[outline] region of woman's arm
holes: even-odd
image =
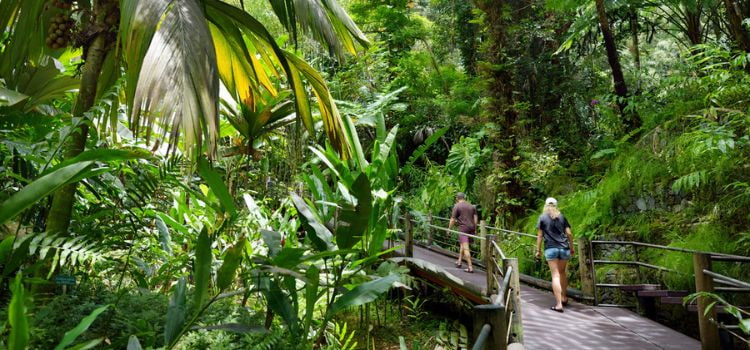
[[[567,227],[565,230],[569,244],[569,247],[571,256],[575,255],[574,243],[572,231],[571,231],[570,227]]]
[[[538,228],[537,233],[536,249],[535,256],[536,258],[540,258],[541,256],[541,248],[543,233],[541,229],[539,229]]]

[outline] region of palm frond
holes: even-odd
[[[195,0],[172,1],[168,0],[125,0],[123,15],[125,42],[124,52],[130,77],[137,76],[136,84],[127,90],[131,107],[131,126],[138,133],[140,127],[145,127],[147,139],[155,131],[163,137],[169,136],[171,146],[176,146],[179,134],[183,132],[185,151],[193,156],[199,154],[203,141],[207,141],[209,155],[215,154],[218,131],[218,110],[219,78],[213,41],[201,5]]]
[[[345,52],[355,55],[357,51],[355,41],[366,48],[370,43],[363,33],[336,0],[271,0],[272,7],[280,21],[291,34],[294,41],[298,40],[297,24],[306,32],[311,34],[316,40],[327,46],[330,52],[336,54],[339,58],[343,58]]]
[[[49,256],[53,258],[53,263],[49,275],[51,276],[57,267],[67,266],[72,267],[88,263],[93,263],[106,259],[108,254],[99,242],[86,240],[85,236],[70,237],[44,232],[42,233],[30,234],[16,240],[13,249],[17,249],[23,245],[26,240],[31,240],[28,248],[29,255],[38,255],[40,260],[44,259]]]

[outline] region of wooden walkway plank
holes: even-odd
[[[700,349],[700,342],[665,326],[625,309],[605,307],[594,307],[578,303],[572,301],[563,314],[549,310],[554,303],[554,298],[551,293],[523,285],[521,292],[525,350],[609,350],[689,350]],[[418,274],[435,282],[442,281],[457,292],[476,302],[487,301],[481,296],[485,293],[486,275],[484,270],[475,267],[475,273],[468,273],[454,266],[455,259],[422,247],[415,245],[413,252],[414,258],[429,263],[423,268],[417,266]],[[397,255],[404,255],[402,250]],[[438,268],[438,272],[430,271]]]

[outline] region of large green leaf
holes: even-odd
[[[351,193],[356,199],[356,204],[350,203],[343,204],[340,212],[335,234],[337,246],[341,249],[347,249],[352,247],[361,240],[367,229],[370,214],[372,207],[372,197],[369,179],[363,171],[356,179],[351,189]]]
[[[64,185],[74,180],[90,166],[94,162],[90,161],[85,161],[69,165],[54,171],[34,181],[16,193],[0,205],[0,224],[1,224],[18,214]]]
[[[238,268],[241,262],[246,243],[245,239],[241,238],[235,245],[228,249],[224,257],[224,260],[217,273],[217,285],[220,291],[229,287],[234,280]]]
[[[314,315],[315,306],[319,298],[318,290],[320,279],[320,270],[315,265],[311,265],[306,272],[307,281],[305,284],[305,300],[306,304],[305,308],[304,325],[306,331],[312,323],[312,319]]]
[[[350,307],[364,304],[373,301],[380,295],[389,290],[393,284],[399,280],[398,276],[394,274],[389,274],[388,276],[382,277],[362,284],[349,291],[338,298],[336,300],[329,311],[331,315],[335,314]]]
[[[82,319],[77,326],[70,330],[65,333],[62,340],[58,344],[55,348],[55,350],[61,350],[65,349],[75,341],[77,337],[87,330],[100,314],[106,310],[110,305],[105,305],[94,310],[87,316]]]
[[[268,306],[277,314],[280,315],[289,328],[293,336],[297,335],[299,327],[299,322],[298,317],[292,305],[292,303],[282,290],[278,282],[274,279],[271,279],[269,288],[264,293],[268,302]]]
[[[210,285],[212,261],[213,255],[211,250],[212,240],[209,236],[206,228],[204,228],[199,235],[195,255],[195,263],[194,274],[195,284],[194,303],[193,307],[196,312],[203,307],[208,295],[209,285]]]
[[[18,273],[11,287],[12,297],[8,309],[8,319],[10,326],[10,333],[8,339],[8,350],[23,350],[27,349],[29,342],[29,321],[26,312],[26,298],[24,288],[22,282],[22,274]]]
[[[326,227],[319,221],[317,216],[303,199],[293,192],[291,196],[294,204],[306,229],[307,234],[316,249],[320,251],[324,251],[333,248],[332,240],[333,236],[327,227]]]
[[[186,315],[186,282],[184,277],[178,281],[177,285],[173,288],[173,292],[169,302],[166,318],[166,322],[165,326],[164,335],[165,344],[171,345],[174,342],[184,326]]]
[[[221,176],[215,171],[213,169],[210,164],[206,159],[201,157],[198,163],[198,170],[201,176],[207,183],[220,202],[223,209],[228,213],[234,216],[237,212],[234,202]]]
[[[47,170],[42,174],[46,174],[72,164],[86,161],[109,162],[113,162],[136,159],[149,158],[151,155],[148,150],[139,148],[135,148],[131,149],[97,149],[87,150],[75,157],[64,161]]]

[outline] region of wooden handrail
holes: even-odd
[[[716,252],[711,252],[695,250],[686,248],[672,247],[662,245],[647,243],[632,241],[623,241],[601,240],[592,240],[591,244],[625,245],[639,246],[672,251],[695,254],[705,254],[710,255],[713,260],[745,261],[750,261],[750,257],[741,256]]]
[[[725,284],[740,288],[750,288],[750,283],[739,280],[723,275],[714,272],[703,268],[703,273],[708,275],[718,280],[722,280],[729,283],[723,283]]]
[[[506,259],[506,257],[502,250],[497,244],[494,240],[493,242],[491,242],[492,245],[498,254],[500,255],[501,259]]]

